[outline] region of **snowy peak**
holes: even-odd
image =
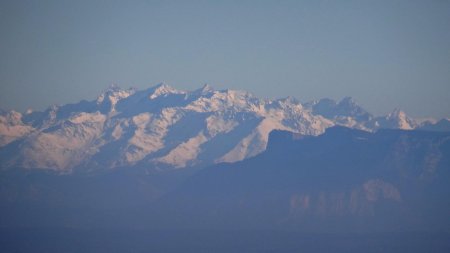
[[[305,105],[312,110],[314,114],[318,114],[330,119],[342,117],[346,117],[365,118],[366,120],[372,116],[369,113],[355,102],[353,98],[349,97],[345,97],[339,102],[327,98],[316,101],[310,102]]]
[[[275,102],[280,105],[294,105],[303,107],[299,100],[296,99],[296,98],[289,96],[288,97],[275,100],[274,102]]]
[[[208,83],[204,84],[201,88],[196,91],[198,91],[203,94],[213,92],[214,90],[214,88],[208,84],[206,84]]]
[[[115,111],[115,107],[117,103],[121,100],[126,98],[135,93],[135,89],[131,88],[127,90],[122,89],[118,86],[114,84],[104,91],[99,97],[98,95],[96,102],[99,107],[100,111],[107,113]]]
[[[384,117],[380,117],[376,120],[381,128],[389,128],[409,130],[416,128],[418,125],[415,121],[407,116],[405,112],[399,109],[395,109],[395,110],[386,116]]]
[[[304,107],[311,111],[315,115],[319,115],[327,119],[332,121],[338,125],[370,131],[375,129],[372,122],[373,116],[360,106],[350,97],[344,97],[341,101],[337,102],[334,100],[327,98],[316,101],[313,101],[305,104]]]
[[[351,107],[354,108],[359,107],[356,102],[352,97],[344,97],[339,103],[340,105],[345,106]]]
[[[402,117],[406,116],[406,113],[400,109],[399,108],[395,108],[392,112],[387,115],[390,117],[396,117],[400,116]]]
[[[187,92],[181,91],[180,91],[164,83],[161,83],[149,89],[150,90],[149,99],[153,100],[161,96],[167,96],[171,94],[184,94]]]
[[[338,102],[330,99],[324,99],[303,104],[293,97],[272,100],[259,98],[246,91],[232,90],[216,90],[207,85],[192,91],[178,90],[166,84],[162,83],[147,89],[138,91],[133,89],[124,90],[117,86],[111,86],[93,101],[84,100],[77,103],[49,107],[46,111],[22,115],[16,112],[3,112],[0,117],[0,162],[2,167],[18,167],[47,169],[67,172],[82,167],[107,169],[119,167],[140,166],[148,168],[168,169],[181,168],[188,166],[203,166],[220,162],[234,162],[257,155],[266,149],[270,131],[275,130],[289,131],[302,135],[318,135],[324,133],[325,129],[337,125],[369,131],[375,131],[380,128],[396,128],[409,129],[417,127],[414,121],[398,110],[384,117],[374,117],[357,104],[354,100],[348,97]]]
[[[234,162],[256,155],[265,150],[270,132],[277,129],[295,132],[306,135],[318,135],[334,123],[319,116],[315,116],[303,108],[300,102],[292,98],[271,101],[257,98],[248,92],[236,90],[215,90],[208,85],[193,91],[180,91],[163,83],[142,91],[126,90],[113,86],[104,91],[95,101],[82,101],[78,103],[50,107],[46,112],[34,112],[27,116],[27,122],[36,127],[33,134],[19,135],[23,142],[18,151],[15,146],[5,145],[3,152],[13,152],[11,157],[2,157],[2,163],[18,167],[51,169],[61,171],[69,171],[81,166],[108,168],[131,166],[139,166],[165,168],[179,168],[196,165],[203,166],[217,162]],[[2,136],[6,136],[8,132],[2,131]]]
[[[134,89],[132,88],[125,90],[114,84],[112,84],[99,95],[96,100],[97,103],[100,104],[106,100],[104,99],[109,99],[117,97],[118,98],[125,98],[130,95],[134,92]]]
[[[211,97],[215,90],[214,88],[207,84],[204,84],[201,88],[191,91],[186,92],[185,97],[186,100],[194,100],[198,99],[202,97]]]
[[[103,89],[102,95],[105,94],[114,94],[112,93],[123,91],[123,89],[119,86],[116,84],[110,84],[112,85],[108,85],[110,86],[104,90]]]
[[[211,88],[207,87],[203,87],[202,89],[195,90],[189,94],[186,109],[193,110],[199,112],[206,112],[208,111],[213,112],[224,111],[245,112],[243,111],[249,112],[253,111],[254,105],[259,103],[260,99],[256,98],[250,93],[244,91],[234,90],[229,90],[231,89],[216,91]]]
[[[22,118],[22,114],[18,112],[14,111],[4,112],[0,115],[0,148],[30,133],[34,130],[32,126],[27,125],[23,123]]]
[[[0,122],[6,124],[13,125],[22,124],[22,114],[13,110],[9,112],[3,111],[0,115]]]

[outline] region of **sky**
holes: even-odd
[[[385,114],[398,107],[413,117],[450,117],[450,0],[425,1],[209,1],[39,1],[1,0],[0,5],[0,108],[24,111],[29,108],[41,110],[52,104],[74,103],[82,99],[92,100],[111,84],[142,89],[164,82],[178,89],[189,90],[195,89],[207,83],[218,89],[228,88],[246,90],[260,97],[271,98],[293,96],[305,102],[326,97],[339,100],[349,95],[369,111],[377,115]]]

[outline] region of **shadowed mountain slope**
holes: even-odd
[[[233,162],[252,157],[264,151],[267,145],[269,133],[273,130],[284,130],[306,135],[318,135],[323,133],[326,128],[336,125],[371,131],[383,128],[413,129],[422,126],[398,109],[386,116],[375,117],[366,111],[349,97],[337,102],[330,99],[324,99],[303,104],[291,97],[271,100],[259,98],[245,91],[231,90],[215,90],[207,85],[192,91],[178,90],[165,84],[161,84],[144,90],[124,89],[114,86],[106,90],[93,101],[84,100],[74,104],[54,105],[42,112],[29,110],[23,114],[15,111],[0,111],[0,169],[5,170],[15,168],[50,170],[60,174],[67,174],[82,170],[105,170],[123,167],[151,167],[157,170],[167,170],[199,166],[206,166],[222,162]],[[425,127],[432,127],[430,122],[424,122]]]
[[[303,137],[289,132],[275,131],[271,133],[267,150],[257,157],[231,164],[219,164],[199,172],[174,192],[160,202],[163,212],[173,212],[167,217],[177,217],[177,224],[182,224],[188,227],[218,227],[277,228],[335,232],[358,231],[450,230],[450,223],[447,218],[450,211],[450,145],[450,133],[394,130],[382,130],[372,133],[341,127],[334,127],[317,137]],[[166,222],[174,225],[173,219]]]

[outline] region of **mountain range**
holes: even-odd
[[[450,191],[450,132],[412,131],[393,129],[378,130],[374,133],[336,126],[327,129],[324,134],[316,137],[302,137],[294,133],[283,131],[273,131],[270,136],[267,150],[258,156],[235,163],[225,163],[212,166],[201,171],[190,178],[174,191],[163,197],[159,204],[163,214],[155,217],[168,217],[165,224],[201,229],[221,228],[266,229],[291,229],[309,232],[346,233],[350,232],[429,231],[449,231],[448,213],[450,212],[450,202],[448,198]]]
[[[66,227],[82,229],[128,228],[162,230],[290,230],[308,233],[349,233],[438,232],[450,233],[450,224],[448,220],[450,187],[450,132],[389,129],[378,130],[374,133],[335,125],[318,136],[305,136],[287,131],[275,130],[270,133],[267,149],[258,155],[238,162],[214,164],[200,169],[187,168],[180,170],[157,172],[138,167],[120,170],[106,170],[101,173],[89,174],[84,173],[58,174],[40,170],[7,170],[0,174],[0,227],[21,228]]]
[[[284,130],[299,134],[316,136],[324,133],[327,128],[337,125],[373,132],[383,128],[406,129],[425,129],[445,131],[449,129],[450,122],[447,118],[437,122],[428,121],[420,123],[398,109],[387,115],[376,117],[365,110],[352,99],[348,97],[338,102],[328,99],[302,103],[291,97],[273,100],[259,98],[245,91],[229,90],[216,90],[207,85],[193,91],[178,90],[165,84],[160,84],[144,90],[122,89],[113,85],[92,101],[84,100],[74,104],[54,105],[43,111],[28,111],[23,114],[15,111],[0,111],[0,165],[3,170],[10,168],[39,169],[54,171],[61,174],[71,173],[75,171],[91,171],[130,167],[143,167],[158,171],[163,171],[191,167],[202,167],[223,162],[234,162],[253,157],[266,149],[269,133],[274,130]]]
[[[272,100],[259,98],[245,91],[216,90],[206,85],[194,91],[180,91],[163,83],[145,90],[123,89],[112,85],[94,100],[62,105],[54,105],[43,111],[0,111],[0,248],[4,252],[304,252],[450,252],[450,200],[450,121],[446,119],[425,121],[413,119],[398,109],[385,116],[375,116],[362,108],[351,97],[338,101],[324,99],[303,103],[292,97]]]

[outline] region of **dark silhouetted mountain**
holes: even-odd
[[[259,155],[236,163],[223,163],[199,170],[194,168],[159,172],[147,167],[119,168],[114,170],[62,175],[36,170],[10,170],[2,172],[0,182],[1,227],[65,227],[94,228],[115,227],[181,229],[284,229],[307,232],[402,231],[449,231],[450,191],[450,133],[412,130],[380,130],[374,133],[342,127],[332,127],[320,136],[306,136],[284,131],[271,131],[267,150]]]
[[[255,157],[232,164],[219,164],[201,171],[191,178],[179,188],[160,201],[160,212],[165,213],[159,217],[168,218],[165,225],[204,228],[266,228],[293,229],[307,231],[347,232],[352,231],[381,231],[450,230],[450,222],[447,217],[450,212],[450,133],[395,130],[380,130],[374,133],[341,127],[328,128],[324,134],[316,137],[303,137],[286,131],[273,131],[270,135],[267,151]]]

